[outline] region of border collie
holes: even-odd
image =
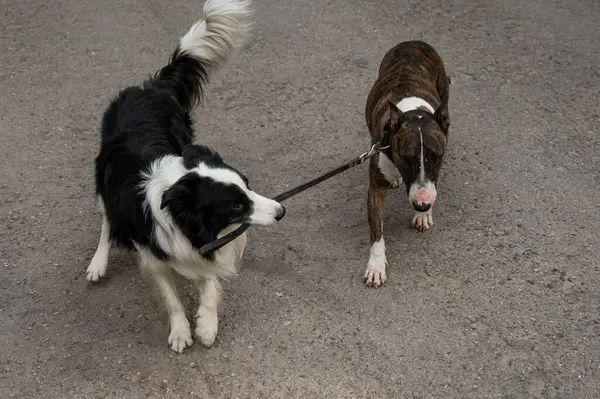
[[[242,256],[247,238],[244,234],[224,247],[203,257],[197,252],[201,246],[237,228],[243,223],[269,225],[281,219],[286,211],[282,205],[252,191],[245,176],[224,162],[219,154],[204,146],[192,144],[194,136],[190,114],[199,102],[210,74],[226,64],[241,46],[249,30],[251,12],[249,0],[208,0],[204,6],[202,19],[194,24],[182,38],[169,63],[140,87],[130,87],[123,90],[109,106],[103,117],[100,152],[96,160],[96,191],[103,220],[98,248],[87,270],[87,280],[95,282],[105,275],[110,247],[114,244],[137,250],[140,256],[141,268],[152,277],[167,307],[170,324],[169,344],[172,350],[180,353],[193,343],[190,325],[172,279],[173,270],[194,282],[200,294],[200,305],[196,314],[195,336],[209,348],[216,338],[218,326],[217,307],[220,295],[219,278],[235,274],[235,264]]]

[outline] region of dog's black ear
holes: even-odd
[[[192,244],[194,248],[198,249],[212,241],[216,240],[219,231],[217,221],[212,219],[210,212],[206,214],[202,209],[196,208],[192,211],[186,210],[181,210],[177,211],[172,215],[177,225],[182,232]],[[210,253],[205,256],[209,259],[214,260],[214,253]]]
[[[404,115],[393,102],[389,101],[388,100],[389,110],[389,117],[390,125],[389,125],[391,132],[394,132],[398,130],[403,119]]]
[[[447,84],[442,91],[440,97],[440,105],[434,114],[434,118],[438,123],[442,130],[444,134],[448,134],[450,123],[449,112],[448,108],[449,96],[449,85]]]
[[[201,162],[210,160],[214,161],[223,162],[219,154],[208,147],[203,145],[189,144],[184,147],[182,153],[183,161],[184,165],[187,169],[191,169],[197,166]]]
[[[166,207],[173,204],[175,202],[182,202],[182,201],[186,195],[190,196],[190,192],[184,184],[176,183],[163,193],[161,203],[160,209],[162,210]]]

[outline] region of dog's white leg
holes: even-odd
[[[383,236],[383,224],[384,204],[388,187],[381,187],[373,180],[374,172],[374,163],[372,160],[370,166],[371,174],[370,185],[369,185],[367,205],[370,236],[370,255],[364,277],[366,285],[377,288],[386,283],[386,265],[385,244]]]
[[[140,253],[142,267],[149,271],[166,305],[169,317],[170,325],[170,334],[168,338],[168,343],[173,351],[180,353],[188,346],[193,345],[190,324],[186,317],[184,308],[180,300],[172,277],[172,273],[169,266],[152,255],[149,251],[142,249],[137,249]]]
[[[429,230],[433,225],[433,216],[432,209],[430,209],[426,212],[415,212],[415,213],[412,219],[412,226],[416,229],[422,232]]]
[[[374,286],[376,288],[386,283],[386,268],[387,262],[385,252],[385,243],[382,235],[379,240],[373,243],[370,250],[370,254],[366,271],[364,276],[366,284]]]
[[[220,284],[215,277],[195,281],[200,293],[200,305],[196,314],[196,321],[195,336],[207,347],[211,347],[216,337],[218,330],[218,316],[217,311],[218,303],[220,298],[221,290]]]
[[[100,238],[96,251],[86,271],[86,277],[88,281],[96,282],[106,274],[109,251],[111,246],[109,233],[110,229],[109,223],[107,219],[106,214],[102,200],[99,200],[99,205],[102,215],[102,222]]]

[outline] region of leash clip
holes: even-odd
[[[364,162],[369,158],[375,154],[378,150],[377,146],[381,143],[377,143],[373,145],[372,146],[369,151],[368,151],[364,153],[359,156],[359,163],[363,163]]]
[[[358,159],[359,159],[359,163],[362,163],[366,161],[366,160],[382,150],[387,149],[391,146],[380,147],[381,143],[381,142],[380,142],[373,144],[369,151],[366,152],[360,155]]]

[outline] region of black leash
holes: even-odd
[[[281,202],[300,193],[353,167],[363,163],[368,159],[375,155],[384,149],[389,148],[389,144],[386,139],[373,145],[369,151],[362,154],[358,157],[336,168],[331,171],[283,193],[273,198],[276,202]],[[200,254],[204,256],[208,253],[219,249],[239,236],[249,228],[251,224],[242,224],[239,228],[216,240],[204,245],[200,249]],[[384,143],[385,146],[380,146],[380,143]]]
[[[382,151],[390,148],[392,132],[389,120],[384,127],[384,133],[380,142],[373,145],[369,151],[329,172],[318,177],[273,198],[276,202],[281,202],[302,192],[324,181],[353,167],[363,163],[368,159]],[[239,236],[249,228],[251,224],[242,224],[239,228],[224,236],[201,247],[200,254],[205,255],[208,253],[219,249]],[[434,116],[427,111],[417,110],[412,110],[402,113],[406,116],[410,116],[412,121],[419,120],[425,120]]]

